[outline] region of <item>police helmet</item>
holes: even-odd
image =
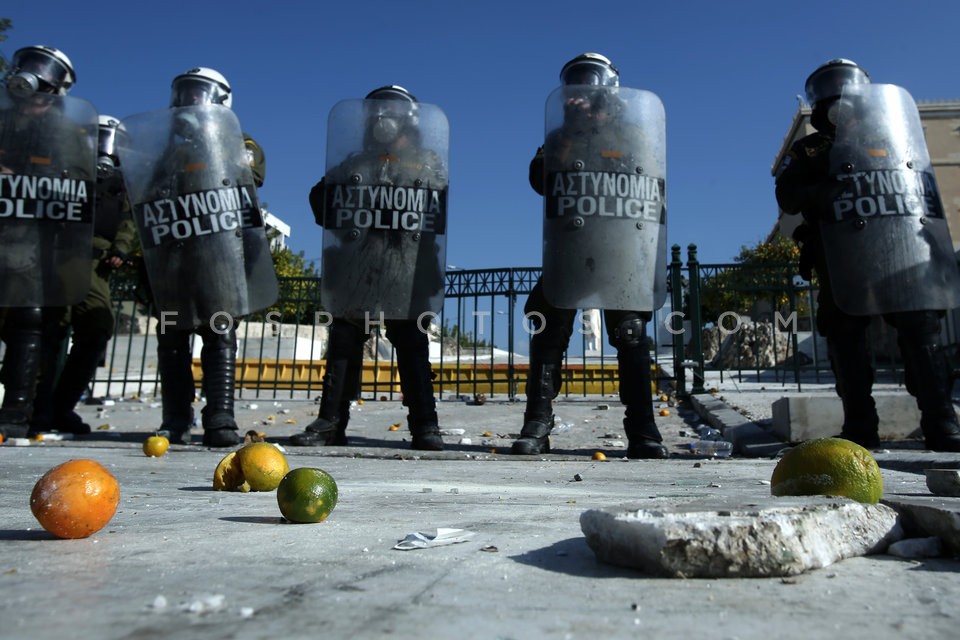
[[[116,158],[115,146],[118,127],[120,123],[118,119],[109,115],[99,114],[98,156]]]
[[[600,54],[587,52],[580,55],[567,62],[560,71],[560,78],[563,85],[592,85],[614,87],[619,86],[619,71],[608,58]]]
[[[386,85],[373,90],[365,96],[364,106],[366,110],[369,132],[375,141],[383,143],[389,142],[396,138],[399,133],[417,127],[419,123],[419,107],[417,99],[404,87],[397,85]]]
[[[55,95],[66,95],[75,83],[76,75],[72,64],[67,56],[57,49],[42,44],[19,49],[13,55],[7,78],[7,86],[14,94],[24,96],[37,92],[47,93]]]
[[[805,91],[808,103],[814,105],[828,99],[840,97],[844,86],[849,85],[870,84],[869,73],[850,59],[839,58],[828,61],[817,68],[807,79],[805,83]]]
[[[232,107],[232,93],[230,85],[224,76],[216,70],[205,67],[195,67],[175,77],[172,82],[171,107],[181,107],[202,104],[220,104],[228,108]]]

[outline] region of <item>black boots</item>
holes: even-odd
[[[42,411],[40,405],[39,390],[33,430],[48,428],[80,435],[90,433],[91,429],[74,410],[82,395],[93,378],[103,357],[110,337],[106,332],[95,331],[91,333],[74,333],[73,343],[53,392],[47,419],[42,421],[39,415]]]
[[[909,392],[916,397],[918,407],[921,412],[921,429],[923,433],[926,447],[934,451],[953,452],[960,452],[960,427],[952,401],[952,388],[953,384],[951,368],[943,350],[935,338],[927,338],[908,335],[899,339],[901,354],[904,360],[905,376]]]
[[[327,367],[324,377],[318,418],[308,425],[302,433],[296,434],[287,440],[289,444],[295,446],[306,446],[347,445],[346,429],[350,418],[351,401],[358,395],[362,363],[362,353],[365,337],[362,331],[357,325],[341,319],[334,319],[330,329],[327,350],[325,356]]]
[[[669,457],[669,452],[662,443],[662,437],[655,422],[652,395],[651,366],[649,346],[645,333],[645,327],[642,320],[628,317],[616,327],[614,339],[617,344],[620,400],[625,406],[624,428],[628,439],[627,457],[631,459],[661,459]]]
[[[388,338],[396,344],[397,364],[403,398],[403,404],[407,406],[408,412],[407,420],[412,439],[411,446],[415,450],[440,451],[445,448],[440,432],[433,388],[433,374],[428,357],[429,349],[427,336],[413,323],[404,323],[388,327]]]
[[[235,371],[237,346],[235,330],[231,329],[225,333],[217,333],[205,330],[200,332],[203,342],[201,353],[201,363],[203,375],[202,386],[206,403],[201,412],[201,422],[204,430],[203,445],[210,447],[228,447],[240,444],[243,440],[239,433],[234,414]]]
[[[836,380],[836,390],[842,402],[844,418],[840,437],[854,442],[868,449],[874,449],[880,446],[878,430],[879,420],[872,395],[872,388],[874,380],[869,351],[867,331],[850,332],[828,338],[828,351],[831,364]]]
[[[162,402],[162,421],[158,434],[166,436],[172,444],[190,444],[190,432],[194,419],[192,404],[195,398],[195,391],[191,365],[192,357],[188,347],[172,347],[159,345],[157,350],[158,360],[158,370],[161,384]]]
[[[0,378],[4,386],[4,395],[0,415],[0,433],[5,439],[27,437],[33,412],[37,380],[40,373],[42,356],[41,352],[42,338],[42,310],[38,308],[9,309],[5,322],[3,338],[6,346]]]
[[[531,363],[526,388],[527,399],[523,425],[519,438],[512,444],[511,453],[519,455],[536,455],[550,452],[549,436],[553,428],[554,420],[552,409],[552,401],[557,396],[562,382],[560,365],[556,363],[542,364]]]
[[[237,347],[235,328],[223,324],[215,329],[201,326],[196,332],[203,342],[201,351],[202,383],[206,404],[202,412],[203,445],[210,447],[229,447],[243,443],[234,416],[235,364]],[[163,418],[159,432],[169,438],[171,443],[190,444],[190,430],[194,421],[192,403],[195,397],[195,385],[192,373],[192,356],[189,344],[189,330],[167,329],[164,333],[158,334],[158,368],[161,382]]]
[[[350,399],[356,395],[356,388],[359,381],[359,369],[352,366],[348,358],[338,358],[334,360],[328,357],[327,364],[328,368],[324,376],[320,410],[318,418],[309,424],[303,432],[289,437],[288,444],[295,446],[324,446],[331,445],[344,446],[348,444],[346,431],[350,410]],[[353,378],[347,379],[351,374]]]

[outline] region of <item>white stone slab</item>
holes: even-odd
[[[802,498],[773,498],[762,506],[746,505],[732,508],[727,505],[692,504],[665,510],[641,509],[628,505],[585,511],[579,521],[587,542],[600,561],[638,569],[646,573],[670,577],[705,578],[764,577],[793,575],[829,565],[841,559],[884,551],[890,543],[904,537],[896,510],[881,504],[868,505],[841,498],[806,497]]]

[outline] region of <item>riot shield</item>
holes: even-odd
[[[447,119],[439,107],[421,102],[413,106],[414,112],[399,114],[391,120],[376,116],[378,105],[399,106],[410,104],[393,100],[345,100],[335,104],[329,115],[325,183],[321,285],[321,303],[325,310],[338,317],[361,319],[415,319],[427,312],[439,313],[443,304],[445,268],[448,181],[447,156],[449,135]]]
[[[97,113],[91,104],[79,98],[36,93],[21,97],[0,86],[0,307],[64,306],[81,302],[90,287],[96,173]]]
[[[591,308],[652,311],[663,306],[666,296],[666,192],[665,113],[660,99],[650,92],[626,87],[562,86],[551,93],[546,103],[543,247],[543,283],[546,300],[560,308]]]
[[[137,226],[155,306],[163,325],[189,330],[225,314],[235,319],[271,305],[278,297],[278,287],[252,173],[244,155],[244,145],[239,122],[231,110],[219,105],[199,105],[137,114],[121,121],[116,142],[125,184]]]
[[[909,311],[953,308],[960,305],[960,280],[953,245],[915,101],[905,89],[892,85],[871,84],[846,87],[838,103],[836,141],[830,153],[831,175],[838,183],[839,195],[833,200],[831,214],[820,221],[828,272],[838,308],[855,316]]]

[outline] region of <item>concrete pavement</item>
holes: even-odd
[[[492,398],[480,407],[449,399],[438,406],[448,450],[439,453],[413,452],[406,440],[405,411],[399,402],[368,401],[354,408],[348,447],[286,449],[291,467],[316,466],[337,478],[341,500],[327,521],[310,526],[282,522],[274,493],[244,494],[211,491],[213,470],[225,451],[175,445],[162,459],[145,458],[139,444],[159,424],[160,410],[154,401],[123,400],[102,411],[86,406],[79,411],[96,429],[85,439],[0,447],[0,549],[0,638],[424,638],[562,638],[631,637],[806,638],[811,637],[953,638],[960,619],[960,561],[948,558],[905,560],[885,555],[849,559],[790,579],[665,580],[597,561],[580,530],[579,517],[585,510],[626,503],[662,508],[704,499],[775,505],[767,484],[776,461],[770,457],[696,458],[683,453],[695,423],[702,421],[689,404],[662,407],[671,413],[656,418],[674,457],[664,461],[629,461],[622,457],[622,407],[615,397],[559,400],[555,410],[563,426],[553,439],[554,454],[519,459],[506,453],[519,427],[523,405]],[[49,467],[76,456],[96,459],[117,475],[122,491],[119,511],[102,531],[85,540],[57,540],[41,529],[29,510],[31,486]],[[921,471],[928,466],[960,468],[960,454],[934,454],[911,447],[875,454],[883,470],[886,499],[931,500]],[[259,430],[276,442],[303,428],[317,410],[312,400],[260,399],[238,402],[240,427]],[[439,526],[463,529],[475,534],[464,543],[410,551],[392,549],[407,533],[435,531]],[[597,450],[607,453],[606,462],[590,459]]]

